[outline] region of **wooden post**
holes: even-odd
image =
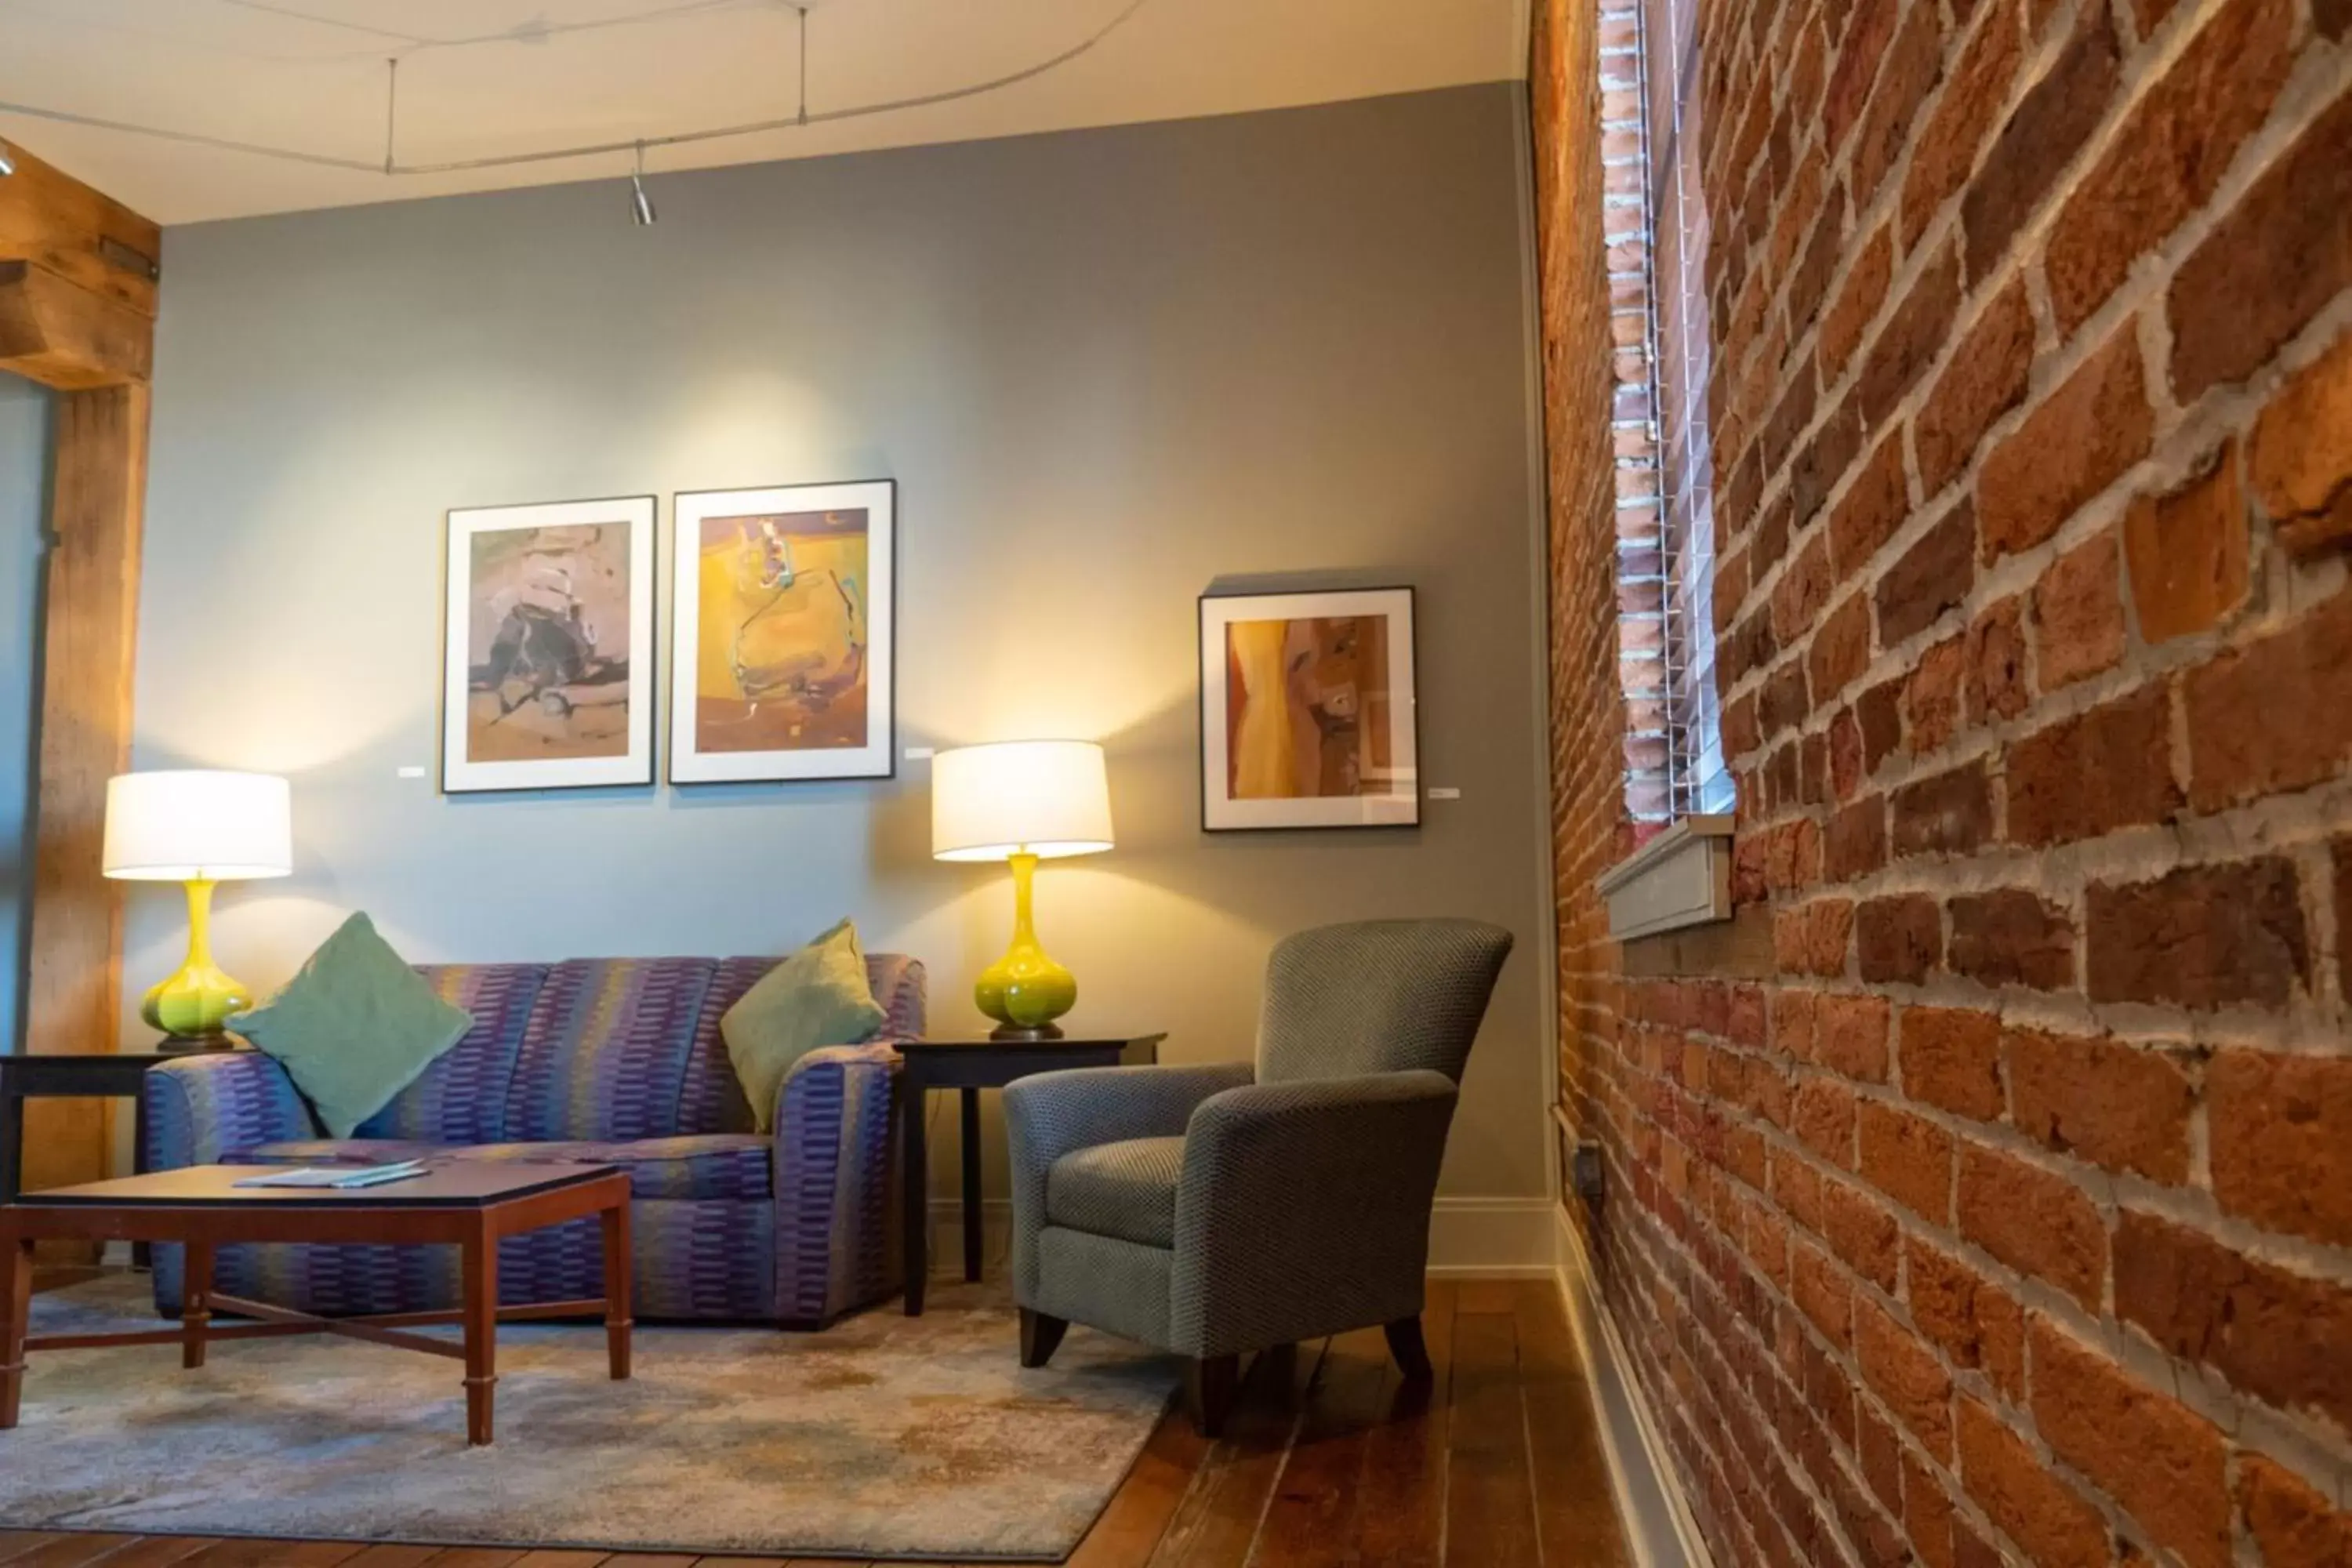
[[[0,368],[57,389],[49,551],[47,559],[37,792],[36,799],[26,1049],[41,1053],[110,1052],[118,1047],[121,901],[100,871],[106,780],[127,766],[131,731],[133,654],[149,430],[149,389],[160,248],[158,226],[10,142],[16,174],[0,179]],[[27,1107],[25,1183],[29,1188],[94,1179],[107,1171],[109,1108],[101,1102],[45,1100]]]

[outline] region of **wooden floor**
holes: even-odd
[[[1628,1563],[1579,1357],[1557,1289],[1548,1281],[1433,1281],[1424,1324],[1437,1378],[1424,1390],[1402,1387],[1377,1329],[1256,1360],[1224,1438],[1208,1444],[1179,1413],[1163,1421],[1101,1519],[1070,1560],[1070,1568],[1620,1568]],[[731,1557],[0,1531],[0,1563],[9,1568],[863,1568],[864,1560]]]

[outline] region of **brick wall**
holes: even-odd
[[[1608,1153],[1611,1194],[1591,1227],[1600,1280],[1720,1562],[2341,1566],[2352,1551],[2352,0],[1701,0],[1702,89],[1714,295],[1721,685],[1741,805],[1735,893],[1771,941],[1753,972],[1622,981],[1588,879],[1625,841],[1590,776],[1623,730],[1597,581],[1612,510],[1593,492],[1589,374],[1563,346],[1590,332],[1606,287],[1555,231],[1544,255],[1554,541],[1554,666],[1565,1103]],[[1590,204],[1589,131],[1556,108],[1538,120],[1549,216]],[[1588,74],[1592,44],[1557,12],[1538,39],[1538,76]]]

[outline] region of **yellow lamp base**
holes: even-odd
[[[180,970],[144,993],[141,1016],[152,1026],[181,1038],[209,1039],[223,1036],[227,1018],[253,1005],[249,990],[214,963],[209,946],[209,920],[214,881],[192,880],[186,883],[190,924],[188,953]]]
[[[1076,999],[1076,984],[1069,970],[1046,954],[1035,937],[1033,917],[1033,882],[1038,857],[1018,853],[1010,858],[1014,879],[1016,920],[1013,941],[1004,956],[982,973],[975,984],[975,1001],[982,1012],[1000,1024],[994,1037],[1006,1039],[1061,1037],[1054,1021],[1068,1012]]]

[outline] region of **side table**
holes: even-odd
[[[977,1281],[982,1275],[982,1205],[980,1144],[980,1091],[1001,1088],[1032,1074],[1074,1068],[1155,1064],[1164,1033],[1142,1036],[1030,1041],[1000,1041],[987,1038],[904,1040],[896,1046],[901,1056],[903,1232],[907,1316],[922,1314],[928,1264],[929,1208],[926,1107],[930,1089],[953,1089],[961,1091],[964,1276]]]
[[[139,1123],[133,1160],[143,1163],[145,1152],[143,1077],[150,1068],[194,1053],[184,1049],[144,1052],[34,1055],[0,1055],[0,1205],[15,1201],[21,1193],[25,1101],[31,1099],[129,1098],[139,1103]]]

